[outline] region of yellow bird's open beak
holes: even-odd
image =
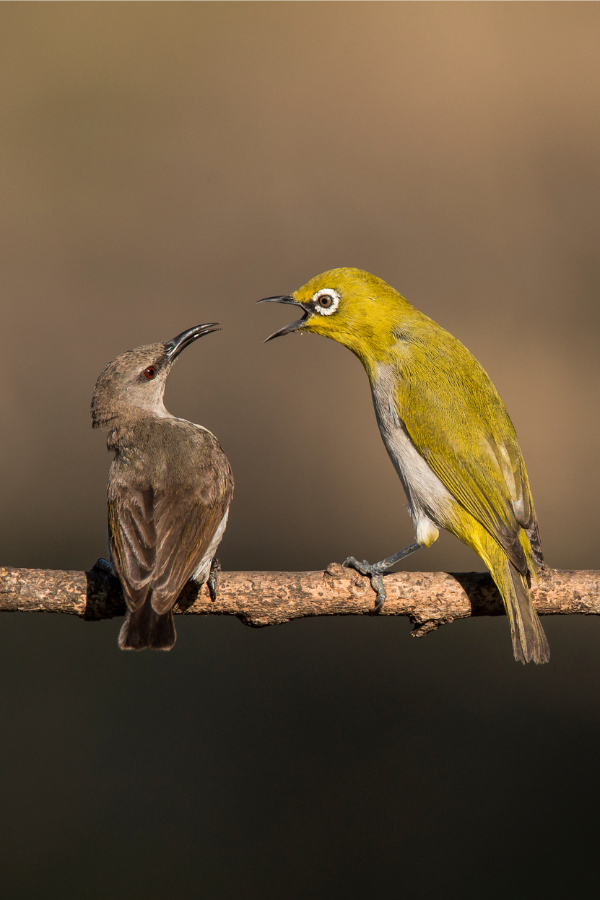
[[[297,301],[290,295],[277,296],[261,299],[257,303],[268,302],[274,302],[294,305],[299,307],[305,312],[302,318],[285,326],[272,334],[265,340],[265,343],[279,336],[295,332],[302,328],[309,316],[310,310],[302,304]]]

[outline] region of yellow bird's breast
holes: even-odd
[[[374,406],[379,429],[385,446],[406,493],[409,512],[415,524],[418,542],[425,546],[429,546],[437,539],[439,526],[452,530],[455,523],[457,502],[414,445],[396,409],[394,393],[394,368],[390,365],[379,365],[371,384]]]

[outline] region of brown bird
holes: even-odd
[[[162,404],[166,380],[175,360],[184,348],[202,336],[219,330],[218,323],[208,323],[186,330],[168,342],[149,345],[126,352],[111,362],[97,379],[91,406],[93,427],[108,429],[107,448],[115,452],[108,481],[108,540],[111,570],[119,577],[129,611],[118,638],[121,649],[171,649],[176,639],[172,610],[185,584],[191,579],[201,586],[208,581],[211,596],[215,599],[214,558],[225,529],[234,485],[230,464],[217,439],[208,429],[171,415]]]

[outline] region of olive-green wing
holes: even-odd
[[[503,403],[485,372],[462,344],[441,329],[443,337],[440,348],[415,347],[396,380],[395,403],[397,412],[417,449],[451,494],[502,546],[517,569],[524,574],[528,571],[527,560],[519,538],[520,527],[537,534],[537,525],[526,472],[514,428]]]

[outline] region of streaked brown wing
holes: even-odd
[[[150,489],[144,491],[138,490],[126,491],[112,489],[108,505],[109,539],[112,561],[120,577],[128,608],[133,612],[142,606],[150,590],[156,550],[156,533],[154,525],[154,492]]]
[[[155,509],[155,520],[158,540],[155,568],[152,581],[153,588],[152,605],[157,613],[164,613],[172,607],[183,587],[193,574],[208,550],[215,534],[229,506],[232,492],[229,486],[216,482],[207,499],[205,489],[200,497],[199,493],[156,498]]]
[[[138,609],[152,590],[152,607],[160,614],[169,610],[205,555],[229,505],[232,489],[228,480],[217,478],[212,485],[202,484],[198,492],[182,489],[165,494],[128,489],[114,485],[109,503],[109,529],[113,561],[121,578],[128,607],[132,610]]]

